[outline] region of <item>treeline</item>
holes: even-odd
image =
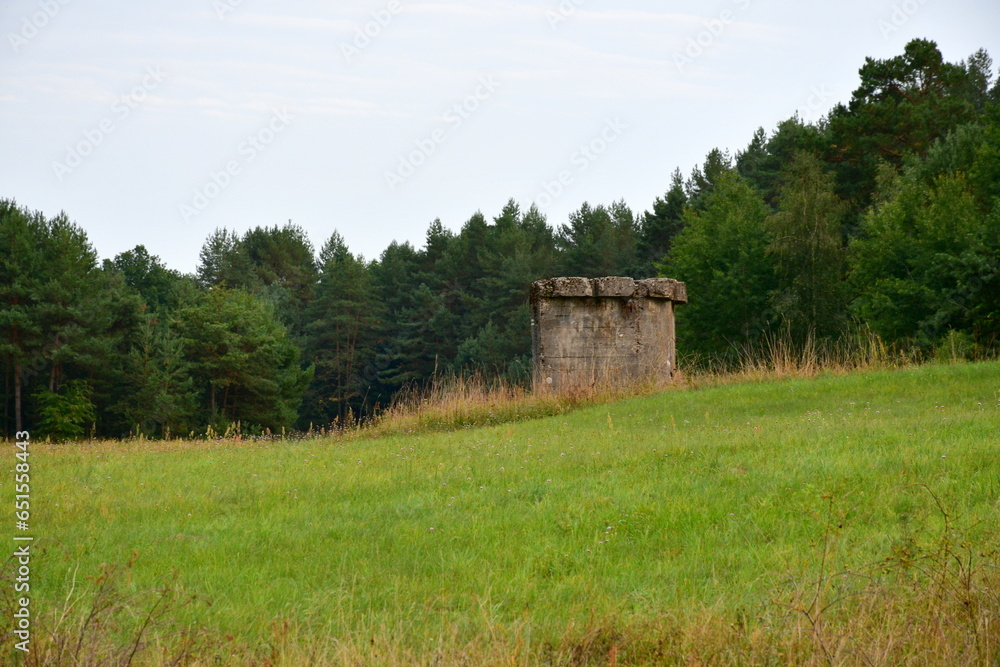
[[[422,248],[393,241],[374,262],[352,254],[336,231],[317,252],[302,230],[292,224],[237,233],[218,229],[204,244],[195,276],[173,272],[141,246],[100,263],[84,232],[62,215],[49,219],[7,201],[0,202],[0,348],[4,366],[2,429],[7,436],[24,429],[55,438],[186,435],[238,426],[245,432],[304,430],[370,414],[403,390],[442,375],[471,371],[526,383],[531,368],[528,285],[548,276],[665,275],[687,282],[691,303],[679,310],[679,351],[722,364],[771,333],[793,342],[836,340],[858,322],[868,326],[888,343],[915,355],[930,355],[943,346],[971,357],[995,353],[1000,332],[1000,91],[989,56],[981,50],[962,63],[946,63],[933,41],[914,40],[898,58],[866,61],[852,99],[813,125],[793,116],[769,133],[759,129],[746,149],[732,155],[716,149],[686,177],[677,169],[665,194],[639,215],[622,202],[582,207],[555,229],[534,206],[524,209],[512,200],[491,220],[477,212],[456,233],[433,221]]]

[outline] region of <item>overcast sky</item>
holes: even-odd
[[[590,0],[473,1],[373,0],[346,1],[182,0],[155,3],[102,0],[0,0],[0,185],[0,196],[51,216],[63,210],[85,229],[102,258],[142,244],[173,268],[193,272],[204,238],[218,226],[237,230],[292,221],[306,229],[317,250],[336,228],[354,252],[376,258],[392,239],[422,244],[427,225],[436,218],[456,231],[477,209],[491,219],[511,197],[525,207],[536,202],[554,226],[585,201],[597,204],[622,199],[640,213],[667,189],[674,167],[688,173],[712,147],[741,150],[760,126],[768,130],[795,113],[814,121],[854,90],[864,58],[897,56],[914,36],[934,39],[951,62],[985,47],[1000,63],[1000,2],[990,0],[843,0],[839,2]]]

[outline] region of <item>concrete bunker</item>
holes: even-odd
[[[536,388],[564,391],[589,387],[603,383],[627,384],[646,380],[670,381],[676,364],[674,304],[687,303],[685,283],[663,278],[640,280],[624,277],[586,278],[564,277],[536,281],[531,288],[531,319],[534,363],[534,381]]]

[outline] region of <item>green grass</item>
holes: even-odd
[[[1000,529],[1000,363],[982,363],[733,385],[659,394],[538,420],[486,428],[379,438],[259,443],[108,443],[74,446],[33,445],[32,471],[37,549],[45,551],[34,568],[36,609],[45,609],[51,629],[76,577],[77,614],[85,612],[102,564],[135,563],[123,571],[120,592],[126,596],[165,586],[198,598],[171,611],[171,619],[246,651],[278,650],[286,623],[296,644],[385,645],[413,656],[494,642],[517,642],[518,657],[545,660],[543,651],[600,624],[618,635],[662,632],[666,619],[750,618],[761,624],[797,599],[820,572],[859,573],[914,544],[938,544],[945,526],[938,500],[969,545],[995,544]]]

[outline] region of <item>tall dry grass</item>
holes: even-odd
[[[743,381],[770,381],[791,378],[806,378],[826,374],[841,374],[912,365],[916,359],[885,344],[880,337],[865,326],[855,326],[836,339],[818,339],[811,335],[801,342],[794,341],[787,333],[769,333],[752,343],[733,347],[732,353],[721,358],[708,359],[694,355],[684,360],[683,366],[694,370],[689,373],[690,377],[724,383]]]
[[[798,345],[783,335],[767,335],[757,344],[737,349],[736,361],[723,364],[696,358],[683,359],[670,380],[652,377],[628,382],[612,371],[599,374],[589,383],[558,392],[488,377],[480,373],[437,378],[426,387],[402,392],[387,410],[365,422],[347,421],[333,432],[344,435],[369,437],[430,430],[446,430],[498,424],[556,415],[582,407],[604,404],[665,391],[687,390],[725,384],[816,377],[823,374],[839,375],[909,365],[913,361],[892,351],[869,329],[859,327],[836,341],[817,341],[812,337]]]
[[[367,422],[359,424],[354,431],[359,435],[376,436],[431,430],[446,430],[507,423],[561,414],[580,407],[607,403],[670,388],[670,383],[658,383],[652,380],[626,384],[612,378],[560,392],[536,389],[520,384],[488,378],[480,374],[471,374],[436,379],[425,388],[403,392],[386,411]]]

